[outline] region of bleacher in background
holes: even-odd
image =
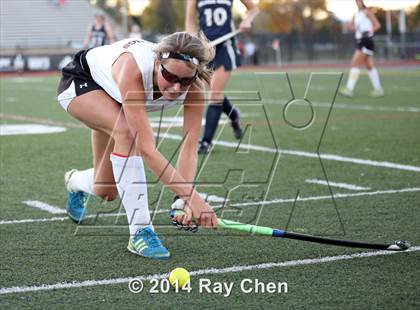
[[[25,70],[56,70],[65,57],[69,58],[76,51],[82,48],[88,26],[94,22],[94,14],[99,10],[90,4],[88,0],[0,0],[0,71],[16,71],[16,55],[20,55],[24,62],[23,66]],[[112,24],[115,32],[118,33],[118,28],[108,17],[107,21]]]
[[[12,49],[19,46],[24,49],[39,48],[56,48],[65,47],[82,44],[85,36],[88,25],[93,22],[93,16],[96,9],[86,0],[69,0],[65,1],[47,0],[2,0],[0,6],[0,49]]]

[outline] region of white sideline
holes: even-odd
[[[228,206],[234,207],[238,207],[260,205],[266,205],[282,203],[288,203],[296,201],[302,202],[307,201],[313,201],[331,199],[331,195],[326,195],[324,196],[302,197],[295,198],[283,199],[277,199],[266,201],[258,201],[254,202],[240,203],[231,204]],[[394,190],[386,190],[369,192],[351,193],[334,193],[334,199],[342,198],[355,197],[370,196],[388,194],[393,194],[409,192],[416,192],[420,191],[420,188],[404,188],[406,189]]]
[[[257,269],[258,270],[277,268],[281,268],[324,263],[349,260],[361,258],[373,257],[391,255],[403,252],[391,251],[375,251],[371,252],[364,252],[347,255],[330,256],[318,258],[285,261],[283,262],[274,262],[251,265],[241,265],[224,268],[210,268],[197,270],[189,272],[191,276],[214,274],[234,273]],[[45,284],[34,286],[19,286],[4,288],[0,288],[0,295],[16,293],[20,293],[40,291],[48,291],[58,289],[62,289],[111,285],[127,283],[131,280],[138,279],[136,280],[147,281],[153,279],[161,279],[166,278],[170,275],[167,273],[160,273],[162,274],[142,275],[142,276],[97,280],[71,281],[52,284]],[[420,246],[416,246],[404,251],[405,252],[415,252],[420,250]]]
[[[347,189],[355,191],[362,190],[368,190],[371,188],[367,187],[363,187],[352,184],[345,183],[341,183],[322,180],[316,179],[309,179],[305,180],[306,183],[313,184],[329,186],[334,187]]]
[[[387,168],[410,171],[416,172],[420,172],[420,167],[416,166],[407,165],[394,163],[383,161],[377,161],[347,157],[331,154],[319,154],[310,152],[293,150],[281,149],[277,149],[269,147],[260,146],[247,144],[240,144],[236,142],[218,141],[214,141],[213,144],[233,148],[238,148],[243,149],[248,151],[251,150],[272,153],[279,153],[285,155],[291,155],[312,158],[318,158],[319,155],[322,159],[334,161],[354,163],[355,164],[365,165],[377,167]],[[163,134],[162,139],[166,138],[176,140],[181,140],[182,136],[171,134],[165,133],[167,134]]]
[[[352,193],[338,193],[334,194],[334,199],[353,197],[372,196],[376,195],[391,194],[395,194],[409,192],[415,192],[420,191],[420,188],[404,188],[406,189],[394,190],[386,190],[370,192]],[[1,220],[0,225],[14,224],[33,223],[46,222],[63,221],[68,219],[68,217],[53,217],[51,218],[25,219],[19,220]],[[259,201],[243,203],[237,203],[231,204],[228,206],[237,207],[259,205],[266,205],[275,204],[295,202],[295,198],[290,198],[288,199],[278,199],[267,201]],[[323,196],[299,197],[297,201],[311,201],[331,199],[331,196],[327,195]],[[112,213],[108,214],[105,213],[100,216],[117,216],[122,214]],[[170,210],[159,210],[155,213],[162,213],[167,212]],[[88,215],[87,218],[91,218],[96,217],[96,215]],[[215,208],[219,206],[213,206]]]
[[[22,201],[22,203],[28,206],[36,208],[41,210],[46,211],[53,214],[65,214],[66,212],[65,210],[48,204],[40,201],[30,200],[26,200],[28,201]]]

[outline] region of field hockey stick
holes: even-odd
[[[322,237],[286,231],[279,229],[275,229],[268,227],[260,226],[249,224],[245,224],[229,220],[222,219],[218,219],[218,227],[224,229],[234,230],[256,235],[267,236],[300,240],[324,244],[349,247],[360,248],[395,251],[402,251],[406,250],[411,246],[409,242],[402,240],[395,241],[394,243],[385,244],[371,243],[359,241],[336,239]],[[176,211],[171,214],[172,218],[175,216],[184,214],[179,210],[171,210]],[[173,224],[178,226],[183,224],[178,223],[173,219]]]
[[[210,45],[213,47],[235,36],[240,32],[239,30],[235,30],[220,37],[210,42]]]
[[[395,241],[394,243],[386,244],[370,243],[358,241],[335,239],[328,238],[286,231],[284,230],[267,227],[241,223],[222,219],[218,219],[218,227],[225,229],[235,230],[257,235],[285,238],[332,245],[350,247],[374,249],[380,250],[401,251],[407,250],[410,246],[409,242],[403,240]]]

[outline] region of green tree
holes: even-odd
[[[420,2],[419,4],[407,13],[407,28],[411,31],[413,31],[420,30]]]
[[[166,33],[171,33],[176,31],[177,27],[177,12],[176,8],[178,4],[174,5],[174,0],[152,0],[143,12],[142,17],[143,29],[153,32]]]
[[[322,28],[325,29],[326,21],[331,22],[332,15],[328,14],[326,0],[260,0],[259,7],[261,13],[256,19],[255,26],[257,31],[281,33],[290,33],[293,31],[294,34],[299,33],[303,40],[309,60],[314,56],[313,46],[314,34]],[[323,15],[328,17],[323,19],[319,17]]]
[[[315,22],[321,13],[327,13],[326,0],[260,0],[258,5],[261,13],[257,17],[255,21],[255,26],[257,31],[273,32],[278,33],[290,33],[294,29],[301,31],[299,32],[311,33],[317,29],[318,23]]]

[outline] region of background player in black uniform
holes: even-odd
[[[211,147],[213,139],[222,111],[228,115],[231,121],[235,137],[239,139],[242,133],[240,126],[240,122],[239,111],[231,105],[227,97],[224,96],[223,92],[233,70],[239,66],[239,52],[236,46],[236,39],[232,38],[216,46],[216,55],[213,61],[210,65],[215,70],[210,85],[210,93],[209,104],[206,115],[206,122],[203,137],[200,143],[199,153],[208,153]],[[233,31],[232,6],[234,0],[188,0],[186,7],[186,31],[192,33],[197,33],[196,21],[198,16],[199,27],[205,34],[210,41],[212,41],[224,35]],[[259,11],[258,7],[254,4],[252,0],[240,0],[247,7],[247,14],[239,26],[239,31],[244,32],[250,30],[252,22]]]
[[[347,97],[353,97],[354,90],[360,74],[360,67],[365,66],[368,70],[368,75],[371,81],[373,89],[370,96],[379,97],[384,96],[384,92],[382,88],[378,72],[375,67],[373,60],[374,52],[374,33],[382,27],[372,11],[367,8],[363,0],[355,0],[358,10],[354,16],[351,24],[350,25],[350,30],[355,31],[356,46],[356,50],[354,53],[351,64],[351,68],[346,86],[340,90],[340,94]]]
[[[93,25],[89,26],[87,36],[84,43],[84,48],[91,48],[101,46],[112,43],[115,41],[114,35],[111,26],[105,22],[105,16],[101,13],[95,13],[95,21]]]

